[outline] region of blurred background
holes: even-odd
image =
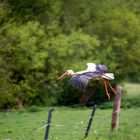
[[[67,80],[61,81],[56,80],[65,70],[70,69],[76,71],[80,71],[86,69],[86,63],[89,62],[100,64],[104,64],[109,67],[109,71],[114,73],[116,78],[113,82],[114,87],[118,84],[124,85],[123,101],[122,106],[127,107],[140,106],[140,94],[138,94],[138,89],[140,89],[140,10],[140,0],[74,0],[1,0],[0,3],[0,109],[21,108],[32,106],[60,106],[68,106],[77,104],[84,105],[88,105],[96,103],[99,104],[105,103],[103,107],[109,107],[110,105],[106,103],[107,99],[102,85],[92,80],[87,89],[88,90],[83,91],[74,88],[69,85]],[[112,101],[114,96],[112,93]]]

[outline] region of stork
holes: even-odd
[[[113,93],[117,94],[115,90],[112,86],[110,82],[108,81],[110,80],[114,80],[115,78],[114,79],[114,74],[112,73],[108,73],[108,67],[106,65],[90,63],[87,63],[87,69],[82,71],[77,72],[73,73],[75,72],[72,70],[68,70],[58,78],[58,80],[63,79],[65,77],[71,77],[69,81],[71,85],[77,87],[82,88],[86,88],[88,84],[89,80],[94,79],[94,80],[98,80],[102,83],[103,83],[106,93],[107,96],[110,101],[110,95],[107,88],[107,83],[108,85],[113,92]]]

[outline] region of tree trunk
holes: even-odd
[[[79,101],[80,103],[81,108],[82,107],[86,105],[90,98],[91,98],[93,94],[90,92],[88,92],[90,91],[86,89],[83,94]]]
[[[115,96],[114,103],[114,107],[112,115],[112,119],[111,130],[113,131],[118,129],[119,123],[119,114],[121,105],[121,101],[122,87],[118,85],[116,88],[117,95]]]
[[[100,85],[98,81],[93,83],[95,84],[91,87],[86,88],[83,94],[79,100],[80,106],[84,106],[87,105],[88,102],[95,93],[98,92],[98,89]]]
[[[23,91],[22,90],[19,94],[19,96],[17,104],[18,109],[23,109],[23,105],[24,95],[25,95]]]
[[[23,109],[23,104],[22,100],[18,100],[18,109]]]

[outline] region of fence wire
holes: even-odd
[[[79,116],[78,119],[71,115],[69,115],[69,118],[66,118],[66,117],[68,114],[65,116],[65,114],[62,118],[63,111],[62,111],[55,109],[55,110],[52,114],[52,120],[51,124],[43,124],[41,125],[40,123],[40,126],[32,131],[32,133],[36,134],[42,132],[42,130],[45,134],[45,128],[49,125],[52,127],[50,129],[49,140],[55,140],[59,139],[63,140],[63,137],[67,135],[67,136],[72,138],[72,137],[76,139],[83,138],[83,137],[85,133],[86,128],[90,117],[91,111],[88,111],[85,115],[83,120],[82,118],[82,114],[83,114],[82,110],[78,111],[80,117],[80,114],[81,116],[81,120]],[[106,131],[105,133],[104,129],[105,128],[109,130],[110,130],[111,118],[112,113],[108,114],[104,114],[104,116],[100,116],[99,113],[97,117],[96,116],[96,112],[92,123],[90,134],[89,132],[90,136],[106,135]],[[110,125],[106,126],[101,125],[105,122],[109,122],[107,123]],[[81,111],[81,114],[80,113]]]
[[[68,109],[68,111],[64,111],[60,109],[55,108],[55,110],[52,114],[52,120],[51,124],[43,123],[37,124],[35,119],[34,122],[35,123],[36,123],[35,128],[30,131],[26,132],[28,131],[23,132],[26,138],[27,137],[30,135],[37,135],[41,134],[43,138],[45,132],[45,128],[49,125],[51,126],[50,129],[49,139],[51,140],[55,140],[60,139],[58,140],[63,140],[63,139],[66,135],[70,135],[66,137],[73,137],[77,140],[84,137],[85,131],[91,114],[92,108],[87,110],[87,108],[83,109],[77,108]],[[92,136],[105,135],[103,134],[107,132],[104,131],[105,126],[109,131],[110,129],[110,128],[112,112],[108,114],[105,113],[104,116],[101,116],[98,112],[98,107],[97,109],[94,116],[91,128],[89,135]],[[78,111],[75,111],[76,116],[73,115],[72,112],[73,109]],[[105,122],[108,122],[108,126],[103,125],[101,124]],[[47,122],[47,117],[46,115],[46,120],[40,120],[43,122]],[[10,111],[8,110],[2,110],[8,113]],[[75,117],[79,116],[78,117],[78,118]],[[66,139],[64,139],[64,140],[68,140]],[[83,111],[86,110],[88,111]],[[98,115],[95,114],[97,113]],[[65,114],[66,113],[68,114]]]

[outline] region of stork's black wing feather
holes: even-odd
[[[105,65],[100,64],[96,64],[96,70],[100,72],[105,73],[108,71],[108,67]]]
[[[77,87],[81,88],[85,88],[88,84],[88,81],[91,79],[95,78],[99,78],[101,75],[101,73],[99,72],[86,72],[88,73],[78,74],[74,74],[70,80],[69,81],[71,85]]]

